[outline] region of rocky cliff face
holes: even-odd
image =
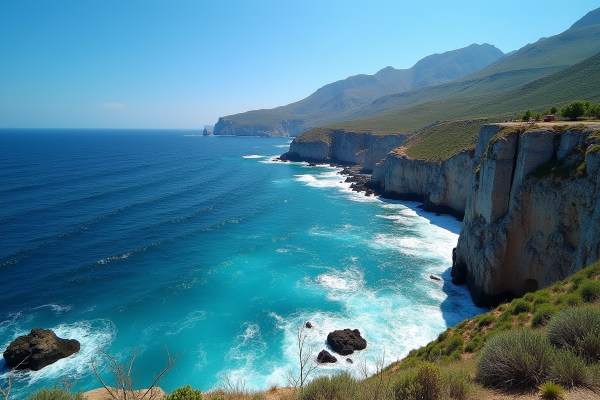
[[[369,133],[358,133],[339,130],[321,130],[313,137],[307,138],[301,137],[294,139],[287,154],[288,159],[327,162],[338,162],[363,165],[364,170],[371,171],[375,163],[385,158],[388,152],[402,144],[409,135],[392,135],[382,136]]]
[[[384,160],[374,166],[372,180],[381,189],[385,197],[423,202],[423,208],[427,211],[449,213],[462,220],[464,214],[470,180],[469,176],[472,167],[474,151],[465,151],[440,163],[414,159],[406,155],[403,148],[398,148],[388,154]]]
[[[491,124],[481,130],[473,160],[463,225],[454,257],[452,274],[455,284],[467,283],[474,302],[479,306],[494,305],[501,301],[543,287],[568,276],[600,258],[600,152],[598,127],[577,127],[569,129],[507,128]]]
[[[226,118],[221,117],[215,126],[213,134],[218,135],[254,136],[283,137],[298,136],[309,128],[301,126],[304,122],[304,121],[300,119],[282,120],[273,126],[268,126],[256,123],[244,124],[239,126],[231,120]]]

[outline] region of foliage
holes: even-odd
[[[352,393],[357,391],[357,381],[349,374],[344,372],[339,374],[331,376],[325,376],[316,378],[306,385],[299,395],[298,400],[344,400],[350,398]]]
[[[592,118],[595,118],[600,119],[600,103],[594,106],[590,106],[587,111],[586,114],[588,116]]]
[[[68,390],[60,388],[54,388],[50,389],[46,388],[43,388],[31,394],[26,400],[84,400],[84,396],[81,390],[75,393],[70,393]]]
[[[471,379],[469,375],[466,371],[462,370],[451,370],[448,372],[442,374],[448,396],[453,399],[458,400],[463,400],[467,398],[472,386],[470,384]]]
[[[586,281],[580,285],[579,290],[580,295],[582,299],[586,302],[592,302],[600,298],[600,281]]]
[[[541,397],[546,400],[563,400],[565,397],[565,390],[559,385],[550,381],[546,381],[538,387],[541,393]]]
[[[567,349],[562,349],[557,351],[556,352],[549,374],[549,378],[554,382],[570,387],[588,384],[590,381],[590,375],[584,361]]]
[[[481,350],[477,366],[477,378],[487,386],[496,387],[527,386],[540,384],[547,377],[554,352],[549,342],[542,334],[523,329],[519,331],[508,331],[497,334],[488,340]]]
[[[529,120],[532,116],[532,111],[529,109],[527,109],[525,113],[522,115],[521,119],[524,121],[529,121]]]
[[[517,315],[517,314],[529,312],[531,310],[531,306],[529,302],[524,299],[517,299],[512,302],[513,310],[513,314]]]
[[[549,322],[546,330],[549,341],[554,345],[560,348],[565,348],[586,359],[592,361],[596,361],[600,359],[600,311],[592,308],[566,308],[555,315]]]
[[[200,390],[193,388],[188,384],[185,386],[179,387],[173,392],[169,396],[165,396],[164,400],[202,400],[202,394]]]
[[[547,324],[547,323],[551,318],[557,311],[557,308],[546,304],[537,308],[532,318],[532,327],[536,328]]]
[[[416,373],[407,373],[400,376],[398,380],[394,383],[393,388],[397,399],[416,400],[435,400],[441,397],[443,386],[443,382],[439,366],[432,363],[426,362],[420,365]]]
[[[590,102],[587,101],[576,100],[572,102],[565,105],[561,108],[560,112],[563,117],[570,118],[571,120],[575,120],[581,116],[585,115],[590,106]]]

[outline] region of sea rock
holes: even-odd
[[[16,338],[8,347],[3,354],[7,366],[19,369],[28,369],[37,371],[63,358],[66,358],[80,350],[80,344],[77,340],[71,339],[63,339],[56,336],[52,330],[47,330],[39,328],[35,328],[27,335]]]
[[[325,363],[335,363],[337,362],[337,358],[327,351],[323,350],[318,354],[317,358],[317,362],[322,364]]]
[[[430,279],[433,280],[437,281],[441,281],[442,279],[438,277],[431,275],[430,274]]]
[[[307,321],[305,325],[305,327],[309,329],[312,328],[313,325],[309,322]]]
[[[346,362],[352,364],[353,364],[353,360],[350,358],[346,358]]]
[[[334,351],[342,355],[347,355],[351,354],[356,350],[364,350],[367,346],[367,342],[361,335],[358,329],[350,330],[352,329],[346,329],[342,330],[338,330],[328,333],[327,340],[328,343]]]

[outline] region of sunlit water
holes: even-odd
[[[326,334],[335,329],[358,328],[369,343],[367,349],[352,355],[353,365],[341,357],[339,363],[318,368],[316,375],[344,370],[356,373],[364,361],[372,372],[383,354],[387,365],[436,337],[443,329],[484,310],[474,307],[465,288],[450,284],[451,249],[456,245],[460,224],[455,218],[422,212],[415,203],[387,201],[352,192],[333,167],[310,167],[302,163],[277,163],[271,159],[288,148],[289,138],[204,137],[186,131],[0,131],[0,344],[2,352],[12,340],[36,327],[51,328],[60,336],[80,340],[81,351],[40,371],[16,374],[15,399],[44,385],[51,386],[68,377],[84,390],[98,387],[89,362],[94,357],[108,379],[100,347],[124,361],[138,348],[137,365],[141,367],[140,383],[147,383],[166,363],[165,345],[172,354],[184,353],[160,385],[167,390],[189,383],[204,390],[216,387],[224,375],[258,389],[273,383],[285,385],[284,375],[289,368],[296,368],[296,327],[309,320],[312,324],[307,344],[314,344],[315,352],[326,349]],[[443,277],[443,282],[428,279],[431,274]],[[5,380],[8,368],[0,370]]]

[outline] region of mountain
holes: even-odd
[[[434,54],[424,58],[408,69],[398,69],[387,67],[372,75],[358,75],[326,85],[304,99],[288,105],[267,110],[257,110],[220,118],[215,128],[215,134],[286,136],[291,133],[298,133],[312,126],[317,126],[310,121],[324,119],[329,123],[346,119],[347,112],[370,103],[379,97],[408,90],[442,84],[478,70],[494,62],[503,56],[502,51],[489,44],[478,45],[474,44],[464,48],[439,54]]]
[[[571,28],[575,28],[585,26],[596,25],[600,24],[600,8],[598,8],[592,11],[591,11],[582,18],[576,22],[571,26]]]

